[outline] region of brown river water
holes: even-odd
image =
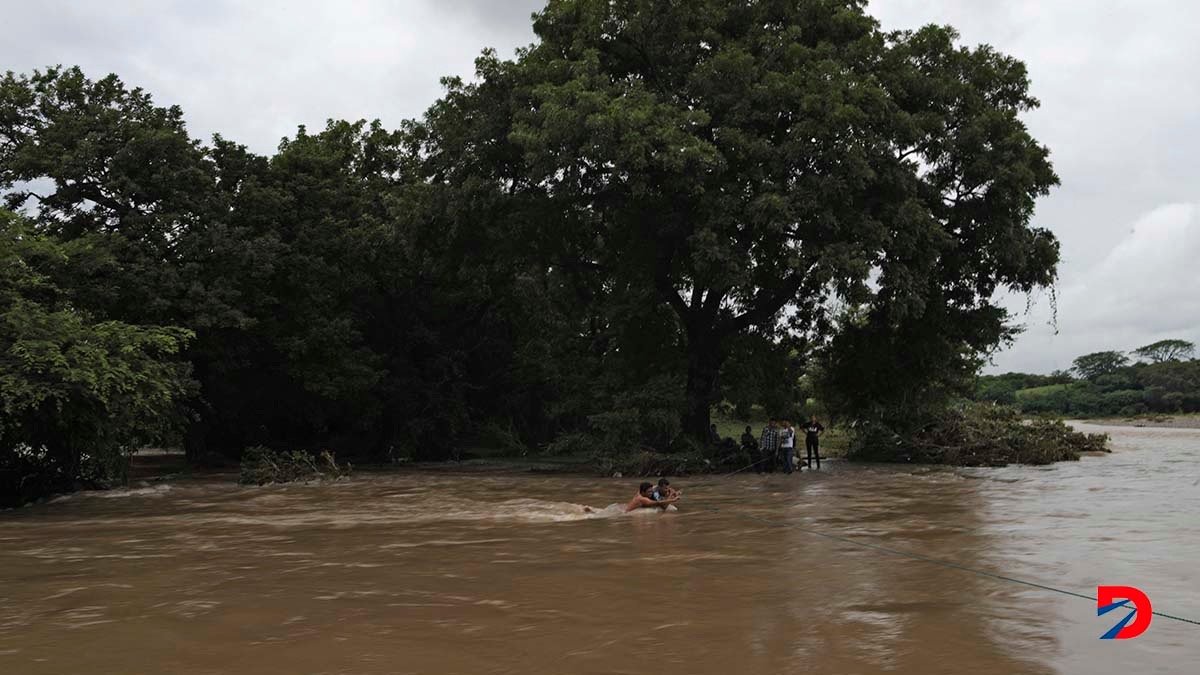
[[[821,532],[1094,596],[1098,584],[1134,585],[1146,592],[1159,612],[1200,620],[1200,430],[1103,428],[1112,434],[1115,453],[1052,466],[975,469],[827,464],[820,473],[674,480],[686,492],[677,512],[623,514],[608,505],[629,500],[637,480],[525,475],[365,474],[326,484],[244,487],[213,478],[66,497],[47,504],[0,513],[0,674],[415,673],[1117,673],[1200,672],[1200,627],[1160,617],[1136,640],[1098,640],[1122,613],[1096,617],[1096,603],[820,536]],[[584,514],[583,503],[603,510]]]

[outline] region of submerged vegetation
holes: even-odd
[[[917,429],[901,434],[880,425],[868,425],[856,438],[850,454],[853,459],[946,464],[962,466],[1001,466],[1012,463],[1037,465],[1079,459],[1082,453],[1107,451],[1107,436],[1103,434],[1087,434],[1074,431],[1060,420],[1038,419],[1023,421],[1018,411],[1010,407],[985,403],[963,403],[949,408]]]
[[[982,358],[1014,336],[1007,313],[992,301],[1003,290],[1027,292],[1053,283],[1060,250],[1053,233],[1031,225],[1035,201],[1057,183],[1046,149],[1029,134],[1020,116],[1035,106],[1024,64],[987,46],[964,47],[950,27],[886,32],[856,2],[765,3],[551,0],[534,21],[536,42],[509,61],[485,50],[471,83],[452,78],[424,116],[391,131],[377,122],[332,120],[316,133],[302,127],[266,157],[219,135],[206,142],[190,137],[180,108],[166,107],[112,75],[93,80],[76,67],[0,77],[0,261],[0,405],[0,504],[71,487],[131,451],[147,443],[182,446],[190,459],[240,458],[244,447],[327,448],[343,457],[376,462],[457,459],[469,447],[495,437],[514,452],[587,453],[614,467],[734,466],[740,451],[707,447],[712,409],[726,402],[740,419],[756,408],[800,420],[814,398],[822,413],[855,430],[879,425],[918,434],[970,389]],[[261,453],[248,456],[252,481],[274,471]],[[298,472],[310,457],[285,453]]]
[[[349,475],[353,467],[349,464],[339,465],[332,453],[324,450],[318,455],[298,450],[279,452],[260,446],[246,449],[241,458],[239,482],[248,485],[264,485],[270,483],[282,483],[339,478]]]

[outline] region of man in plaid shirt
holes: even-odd
[[[780,443],[781,441],[776,419],[771,417],[767,426],[763,429],[759,445],[759,449],[763,457],[763,469],[767,471],[773,471],[779,455]]]

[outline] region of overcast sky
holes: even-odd
[[[1165,337],[1200,341],[1200,5],[1190,0],[876,0],[869,9],[888,28],[912,28],[928,23],[948,23],[958,28],[967,44],[988,43],[1027,62],[1040,109],[1026,117],[1034,135],[1049,147],[1063,185],[1042,201],[1034,221],[1055,231],[1064,246],[1057,297],[1057,335],[1050,325],[1050,297],[1040,295],[1027,315],[1025,297],[1006,300],[1029,328],[1012,348],[998,355],[993,370],[1047,371],[1069,367],[1074,356],[1099,349],[1131,349]],[[204,139],[216,132],[266,154],[301,123],[320,128],[327,118],[380,118],[388,127],[419,114],[441,93],[441,75],[470,75],[479,49],[492,46],[505,56],[533,39],[528,18],[542,0],[361,0],[299,1],[161,0],[89,2],[3,0],[4,38],[0,43],[0,69],[24,72],[54,64],[81,65],[92,78],[112,72],[152,93],[160,104],[181,104],[193,134]]]

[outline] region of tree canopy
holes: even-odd
[[[1092,380],[1114,372],[1128,363],[1129,359],[1122,351],[1101,351],[1080,356],[1073,361],[1073,370],[1082,378]]]
[[[1180,361],[1189,359],[1195,354],[1195,343],[1178,339],[1167,339],[1152,343],[1134,350],[1133,354],[1140,359],[1152,363],[1161,363],[1171,361]]]
[[[191,335],[187,330],[97,320],[76,307],[71,289],[60,287],[53,278],[73,275],[78,260],[85,260],[94,252],[88,240],[65,245],[34,232],[27,223],[5,210],[0,213],[0,506],[12,506],[51,490],[69,490],[79,481],[101,484],[122,476],[129,453],[170,436],[180,421],[178,411],[189,392],[188,365],[177,357]]]

